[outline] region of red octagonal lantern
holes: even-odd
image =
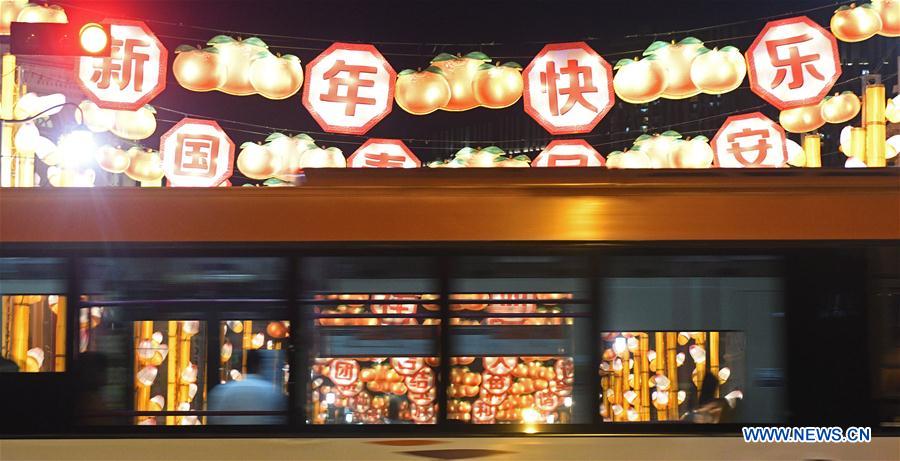
[[[583,139],[569,139],[565,140],[555,140],[549,143],[543,151],[536,157],[532,163],[532,167],[597,167],[605,165],[605,161],[601,154]]]
[[[723,168],[786,167],[788,158],[785,133],[782,127],[761,113],[755,112],[747,114],[728,117],[712,140],[710,144],[714,151],[714,167]]]
[[[391,112],[392,108],[396,75],[394,70],[373,45],[364,44],[334,43],[306,66],[306,81],[302,96],[302,103],[321,127],[328,132],[360,135],[364,134]]]
[[[102,22],[110,25],[111,56],[106,58],[90,57],[80,57],[75,66],[76,81],[89,99],[102,108],[121,110],[137,110],[146,104],[165,89],[168,53],[166,49],[144,22],[116,19],[107,19]]]
[[[183,118],[160,138],[160,151],[164,171],[170,186],[198,187],[217,187],[233,175],[235,144],[215,121],[188,118]]]
[[[347,163],[349,168],[417,168],[421,166],[421,162],[405,144],[401,140],[393,139],[381,139],[373,138],[368,140],[350,156]]]
[[[525,111],[550,133],[555,135],[590,132],[614,105],[614,97],[612,68],[600,55],[584,42],[547,44],[523,71],[524,83],[524,90],[523,94]]]
[[[751,90],[769,103],[781,110],[817,103],[828,93],[841,75],[840,59],[836,41],[833,35],[805,16],[768,22],[746,52]]]

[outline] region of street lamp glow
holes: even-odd
[[[81,46],[87,53],[94,54],[101,52],[107,45],[109,39],[105,30],[100,24],[94,23],[88,23],[83,26],[80,31],[79,36]]]
[[[60,163],[66,166],[77,168],[92,161],[97,148],[92,133],[86,130],[75,130],[60,137],[57,147]]]

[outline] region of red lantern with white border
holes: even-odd
[[[761,113],[752,113],[728,117],[714,137],[710,144],[714,151],[714,166],[720,168],[786,167],[788,159],[788,155],[785,132],[782,127]]]
[[[356,360],[348,359],[334,359],[329,366],[329,377],[334,384],[340,386],[348,386],[355,383],[358,380],[360,367]]]
[[[406,304],[388,303],[390,304],[371,304],[371,311],[376,314],[392,314],[400,316],[391,318],[379,318],[379,324],[384,325],[418,325],[417,318],[405,318],[401,316],[411,316],[416,314],[418,305],[414,303]],[[373,301],[383,301],[420,300],[416,295],[402,295],[390,294],[388,295],[376,294],[371,296]]]
[[[479,399],[472,404],[472,419],[475,424],[492,424],[495,422],[496,412],[496,407],[483,400]]]
[[[424,358],[397,357],[390,359],[391,365],[395,371],[401,375],[408,376],[412,375],[422,369],[425,364]]]
[[[144,22],[118,19],[107,19],[102,22],[110,25],[111,56],[102,58],[94,57],[81,57],[76,62],[75,73],[76,81],[88,98],[101,108],[134,111],[140,109],[165,89],[167,72],[168,52],[152,31]]]
[[[414,374],[410,376],[405,376],[404,381],[409,391],[416,394],[422,394],[427,392],[434,387],[435,379],[433,371],[429,367],[424,367]]]
[[[532,303],[510,302],[536,298],[534,294],[520,293],[500,293],[491,295],[491,303],[484,309],[488,312],[498,314],[524,314],[536,312],[537,305]],[[524,317],[513,317],[505,318],[501,317],[493,318],[494,317],[485,319],[485,324],[490,325],[523,325],[528,320]]]
[[[368,140],[350,156],[347,163],[349,168],[416,168],[421,167],[421,162],[406,145],[401,140],[393,139],[379,139],[373,138]]]
[[[342,385],[336,384],[335,388],[339,394],[346,397],[350,397],[358,395],[363,390],[365,385],[362,381],[357,381],[349,385]]]
[[[235,144],[215,121],[184,118],[163,135],[160,140],[160,154],[162,158],[164,172],[170,186],[183,187],[217,187],[232,176],[233,171]]]
[[[569,139],[567,140],[557,140],[551,141],[541,153],[536,157],[532,163],[532,167],[597,167],[605,165],[605,161],[602,155],[583,139]]]
[[[410,404],[410,414],[414,422],[420,424],[436,424],[436,405],[431,404],[422,406],[414,404]]]
[[[836,40],[832,34],[805,16],[791,18],[768,22],[748,49],[746,55],[749,72],[750,86],[753,92],[780,110],[818,103],[826,96],[841,75],[841,64]]]
[[[524,85],[523,95],[525,111],[549,132],[554,135],[590,132],[610,110],[615,103],[612,69],[608,62],[584,42],[547,44],[523,71]]]
[[[500,395],[505,395],[511,386],[512,382],[512,377],[509,375],[496,375],[486,372],[482,374],[482,387],[490,394],[499,396]]]
[[[562,358],[556,360],[554,367],[555,377],[566,382],[570,383],[574,378],[574,360],[571,358]]]
[[[507,375],[514,369],[518,362],[517,357],[483,357],[483,367],[493,375]]]
[[[436,398],[436,389],[433,387],[426,392],[422,393],[407,392],[408,399],[413,403],[420,406],[424,406],[430,404],[434,402]]]
[[[363,135],[389,114],[392,108],[396,75],[395,71],[375,47],[367,44],[334,43],[306,66],[306,83],[303,89],[302,102],[319,125],[327,132]]]
[[[536,392],[534,395],[535,404],[541,411],[551,411],[555,409],[560,405],[561,401],[559,396],[547,389]]]

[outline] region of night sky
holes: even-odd
[[[144,19],[170,50],[170,66],[178,44],[202,44],[219,32],[244,37],[259,35],[273,52],[296,54],[305,65],[334,41],[374,43],[396,70],[428,66],[430,58],[442,52],[459,53],[480,50],[500,62],[515,61],[525,66],[545,43],[585,40],[613,65],[619,59],[636,56],[654,40],[679,40],[691,34],[707,42],[707,47],[733,45],[744,51],[765,23],[758,19],[770,16],[787,17],[792,12],[803,11],[826,28],[836,2],[819,0],[667,1],[506,1],[502,2],[416,1],[122,1],[108,2],[72,0],[62,2],[72,22],[113,17]],[[404,139],[423,161],[450,157],[459,147],[496,144],[510,151],[539,147],[553,138],[525,113],[520,102],[501,111],[481,108],[458,113],[438,112],[425,116],[413,116],[394,106],[392,113],[365,136]],[[324,133],[300,103],[300,93],[286,100],[274,101],[258,96],[230,96],[219,92],[197,93],[181,89],[170,72],[166,91],[150,103],[159,109],[157,137],[182,116],[166,111],[165,107],[218,120],[237,143],[263,140],[269,129],[226,122],[230,120],[309,133],[322,145],[340,147],[348,157],[366,138]],[[750,92],[747,79],[739,90],[720,96],[701,95],[689,100],[656,102],[644,107],[619,102],[592,132],[584,137],[603,154],[629,146],[645,127],[651,133],[670,129],[712,137],[727,113],[763,105],[764,101]],[[874,69],[886,60],[880,72],[889,76],[887,93],[896,81],[897,41],[877,36],[860,44],[841,44],[842,58],[869,64],[845,67],[841,80],[857,78],[861,69]],[[838,126],[825,126],[824,165],[842,165],[844,157],[836,151]],[[834,89],[860,92],[858,79]],[[769,105],[761,111],[777,121],[778,111]],[[157,147],[156,136],[144,144]],[[703,30],[669,33],[703,26]]]

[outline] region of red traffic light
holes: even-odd
[[[110,57],[110,26],[97,23],[75,24],[45,23],[32,23],[12,22],[10,29],[10,52],[15,55],[85,56],[102,57]]]

